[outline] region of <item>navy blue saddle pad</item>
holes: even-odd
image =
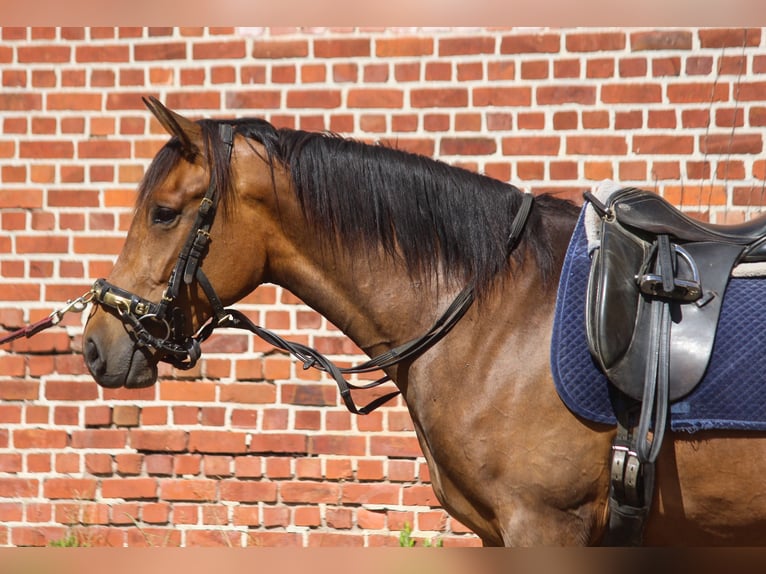
[[[702,381],[689,395],[671,405],[671,429],[691,432],[714,429],[766,430],[766,278],[733,278],[728,282],[710,364]],[[584,208],[569,246],[560,281],[552,336],[551,363],[555,384],[560,397],[572,412],[595,423],[617,424],[609,398],[608,382],[590,356],[585,331],[585,295],[590,266],[584,224]]]

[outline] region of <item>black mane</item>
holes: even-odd
[[[448,278],[462,283],[473,282],[479,293],[486,291],[496,278],[506,276],[514,258],[519,259],[524,251],[533,254],[544,279],[550,276],[555,264],[547,234],[540,232],[541,211],[560,200],[543,196],[537,198],[520,246],[510,258],[505,247],[512,222],[523,195],[516,187],[427,157],[379,145],[371,145],[325,133],[276,128],[261,119],[224,120],[235,126],[236,132],[264,145],[270,162],[278,161],[289,169],[297,196],[309,223],[321,233],[335,234],[340,245],[354,253],[381,247],[393,257],[400,258],[412,276],[432,277],[439,270]],[[201,119],[209,167],[216,175],[224,212],[232,208],[231,172],[218,138],[218,121]],[[152,188],[166,177],[181,156],[178,140],[173,137],[157,155],[141,184],[139,201],[146,198]]]

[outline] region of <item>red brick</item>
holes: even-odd
[[[395,38],[382,38],[376,40],[376,56],[380,58],[404,57],[407,56],[418,57],[432,55],[434,52],[434,39],[426,37],[399,37]]]
[[[720,134],[722,135],[711,134],[703,136],[699,136],[699,145],[701,153],[710,154],[760,154],[763,150],[763,142],[761,133],[751,133],[749,134],[737,133],[732,135],[728,134]]]
[[[90,43],[87,45],[76,46],[76,59],[78,63],[94,62],[95,63],[117,63],[128,62],[130,58],[130,47],[127,45],[101,45]]]
[[[376,504],[397,505],[401,503],[401,486],[397,484],[373,483],[369,484],[349,483],[344,483],[342,493],[342,502],[345,504]]]
[[[5,499],[28,498],[33,498],[39,496],[39,480],[35,479],[8,477],[0,477],[0,497]]]
[[[62,430],[30,429],[17,429],[13,431],[13,438],[15,449],[61,449],[66,447],[68,443],[67,431]]]
[[[453,69],[451,64],[443,62],[430,62],[425,65],[425,78],[426,82],[451,82],[453,79]]]
[[[601,101],[605,103],[649,103],[662,101],[662,86],[655,84],[608,84],[601,87]]]
[[[521,62],[521,79],[544,79],[548,77],[549,69],[549,65],[547,61],[534,61]],[[475,79],[481,79],[480,77]]]
[[[761,35],[761,29],[757,28],[750,28],[746,29],[736,28],[732,29],[726,28],[711,28],[698,30],[701,48],[712,48],[741,47],[746,46],[751,47],[760,45]]]
[[[482,107],[489,106],[497,107],[516,106],[527,106],[531,105],[532,97],[532,90],[528,87],[478,87],[473,89],[472,93],[473,105]]]
[[[421,456],[421,449],[415,436],[391,436],[373,435],[370,439],[370,455],[375,456],[390,456],[399,458],[406,457],[416,457]]]
[[[441,142],[440,154],[445,155],[492,155],[496,150],[497,146],[495,140],[488,138],[469,138],[443,138]]]
[[[318,39],[314,41],[314,56],[318,58],[343,58],[366,57],[371,55],[370,40],[363,38],[353,39]]]
[[[244,41],[227,41],[215,42],[197,43],[193,44],[192,58],[195,60],[216,59],[235,59],[244,58],[246,54],[246,46]]]
[[[220,109],[220,103],[221,93],[217,91],[194,91],[196,92],[169,93],[166,100],[166,105],[172,109]]]
[[[284,454],[288,453],[303,454],[307,454],[307,437],[301,434],[277,433],[263,433],[252,436],[251,443],[249,449],[250,453],[273,453]]]
[[[696,206],[701,205],[722,205],[726,203],[727,195],[723,185],[712,186],[708,184],[695,185],[687,184],[683,186],[670,185],[666,185],[664,189],[664,197],[670,202],[675,205],[680,205],[683,198],[683,204]]]
[[[321,503],[336,504],[340,501],[340,486],[332,483],[327,483],[306,481],[304,482],[284,482],[280,483],[279,490],[281,501],[288,503],[312,503],[317,504]]]
[[[729,98],[728,94],[729,90],[728,86],[724,84],[698,83],[685,83],[683,84],[672,84],[667,86],[667,93],[669,101],[675,103],[709,103],[713,101],[727,101]]]
[[[160,498],[169,501],[212,501],[216,499],[217,481],[204,479],[165,479],[160,482]]]
[[[130,547],[160,547],[164,548],[181,546],[181,531],[173,528],[153,528],[144,526],[140,528],[133,528],[128,530],[126,534],[127,538],[127,545]]]
[[[253,43],[252,58],[274,59],[295,58],[303,58],[308,56],[308,42],[304,40],[255,40]]]
[[[22,459],[21,454],[0,454],[0,473],[17,473],[22,472]],[[1,512],[1,506],[0,508],[0,514]]]
[[[182,42],[163,42],[161,43],[140,44],[134,45],[134,58],[138,61],[156,60],[160,61],[177,60],[186,59],[187,53],[186,48],[186,44]]]
[[[766,107],[751,107],[749,115],[749,124],[753,127],[762,127],[766,126]]]
[[[301,534],[296,533],[273,531],[252,531],[248,533],[248,546],[257,547],[268,547],[295,548],[302,545],[302,539]]]
[[[39,398],[39,393],[40,383],[37,381],[6,379],[0,386],[0,400],[6,401],[29,400],[35,400]]]
[[[17,56],[19,64],[42,63],[52,64],[55,63],[60,64],[69,62],[71,58],[71,46],[65,45],[33,45],[19,46],[17,49]]]
[[[96,493],[98,481],[94,479],[56,478],[49,478],[44,481],[43,486],[43,494],[46,498],[57,499],[92,500],[96,499]]]
[[[9,93],[4,90],[4,93],[0,93],[0,110],[7,111],[25,111],[38,110],[42,108],[42,98],[40,94],[30,93]],[[7,120],[5,125],[8,125]]]
[[[588,32],[586,33],[570,33],[566,35],[565,41],[566,49],[572,52],[593,52],[617,50],[623,50],[626,45],[626,41],[625,34],[620,32]]]
[[[444,57],[464,55],[492,54],[495,50],[495,39],[491,37],[477,37],[455,38],[446,37],[439,40],[439,56]]]
[[[404,95],[402,91],[397,89],[380,89],[358,88],[349,90],[347,104],[350,108],[389,108],[398,109],[402,107],[404,99]]]
[[[246,437],[246,433],[227,431],[198,431],[192,430],[189,435],[188,450],[192,452],[225,453],[242,453],[247,452]]]
[[[154,431],[138,429],[130,429],[130,443],[131,447],[137,450],[168,452],[179,452],[187,450],[187,432],[177,430],[164,431],[160,430]]]
[[[386,528],[386,516],[384,512],[380,511],[370,510],[363,508],[359,508],[356,513],[356,519],[357,525],[361,528],[371,530],[381,530]]]
[[[754,101],[758,102],[764,100],[764,94],[766,94],[766,81],[760,82],[742,82],[735,90],[735,95],[738,101]]]
[[[340,107],[341,101],[341,94],[339,90],[310,90],[290,91],[287,95],[287,108],[293,108],[328,109]]]
[[[558,137],[544,136],[534,137],[513,136],[502,139],[502,151],[504,155],[527,155],[531,156],[550,155],[558,155],[560,148],[560,140]]]
[[[431,487],[426,485],[413,485],[402,488],[402,501],[404,505],[419,506],[425,506],[438,507],[440,504]]]
[[[277,502],[277,483],[264,481],[224,480],[220,482],[220,494],[221,500],[228,501],[235,501],[240,503],[273,502]]]
[[[584,105],[591,105],[596,103],[596,88],[589,86],[571,86],[561,85],[553,87],[539,87],[536,91],[537,103],[544,105],[556,105],[566,103],[576,103]]]
[[[334,385],[328,384],[318,384],[303,383],[299,384],[286,384],[282,385],[281,399],[283,403],[308,406],[332,406],[337,404],[337,389]]]
[[[413,89],[410,96],[412,106],[416,108],[443,107],[465,107],[468,103],[468,90],[459,88],[446,88],[442,89],[430,88],[421,88],[419,89]]]
[[[37,140],[35,141],[23,141],[19,142],[19,154],[21,158],[40,159],[70,159],[74,157],[74,146],[71,141],[49,140]]]
[[[672,136],[652,135],[648,136],[636,135],[633,139],[633,152],[641,154],[688,154],[692,152],[694,148],[694,140],[693,136]]]
[[[151,524],[167,524],[170,520],[170,515],[171,505],[164,503],[148,503],[141,506],[141,520]]]
[[[540,33],[538,34],[525,34],[506,36],[502,38],[500,50],[501,54],[543,53],[555,53],[559,52],[561,44],[561,37],[557,34],[550,34]]]
[[[77,430],[72,432],[72,447],[78,449],[121,449],[126,446],[128,434],[126,430],[106,429],[94,429],[82,431]]]
[[[54,381],[53,379],[46,382],[45,397],[49,400],[61,400],[80,401],[98,399],[98,387],[95,382]]]
[[[97,475],[113,475],[113,461],[111,456],[107,454],[85,454],[85,469],[87,473]]]

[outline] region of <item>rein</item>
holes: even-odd
[[[345,379],[346,375],[366,373],[388,368],[416,357],[443,338],[467,312],[475,300],[473,284],[466,286],[425,334],[354,367],[340,368],[318,351],[300,343],[291,342],[254,323],[239,310],[224,307],[200,265],[210,239],[210,233],[219,199],[213,173],[206,193],[200,203],[195,222],[180,253],[160,302],[155,303],[98,278],[87,293],[55,312],[47,319],[12,333],[0,340],[0,344],[22,336],[28,337],[59,322],[64,313],[73,310],[81,312],[92,302],[115,312],[136,344],[158,352],[162,360],[183,371],[192,368],[201,356],[201,343],[211,336],[216,328],[233,328],[247,330],[273,346],[289,353],[302,362],[304,370],[313,367],[329,374],[335,380],[346,408],[353,414],[368,414],[400,393],[396,390],[382,396],[361,407],[356,405],[351,395],[352,390],[371,389],[392,379],[387,375],[364,385],[352,384]],[[182,283],[189,286],[196,278],[213,308],[213,315],[192,337],[184,334],[185,316],[177,301]],[[509,254],[516,246],[528,220],[534,200],[533,194],[525,193],[513,221],[506,246]],[[235,128],[228,124],[220,124],[219,135],[226,148],[227,162],[231,159]]]

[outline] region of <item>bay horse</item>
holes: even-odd
[[[567,409],[555,391],[548,359],[558,277],[579,209],[572,203],[546,194],[538,195],[522,229],[517,216],[525,203],[524,194],[514,186],[416,154],[325,134],[275,127],[261,119],[191,121],[151,98],[146,105],[172,137],[154,158],[140,185],[135,213],[124,248],[108,278],[97,283],[98,297],[83,334],[84,359],[95,380],[104,387],[142,388],[156,383],[158,361],[166,360],[182,366],[200,355],[191,335],[211,318],[224,325],[223,307],[235,303],[265,281],[281,285],[330,320],[370,356],[395,350],[427,331],[467,286],[476,300],[414,356],[384,366],[409,409],[438,500],[449,513],[473,530],[487,546],[594,545],[603,541],[608,518],[609,458],[615,428],[582,420]],[[657,464],[655,496],[643,541],[651,545],[759,544],[766,540],[766,501],[760,480],[766,473],[766,443],[760,435],[708,431],[690,435],[669,433]],[[508,239],[514,225],[521,239],[510,253]]]

